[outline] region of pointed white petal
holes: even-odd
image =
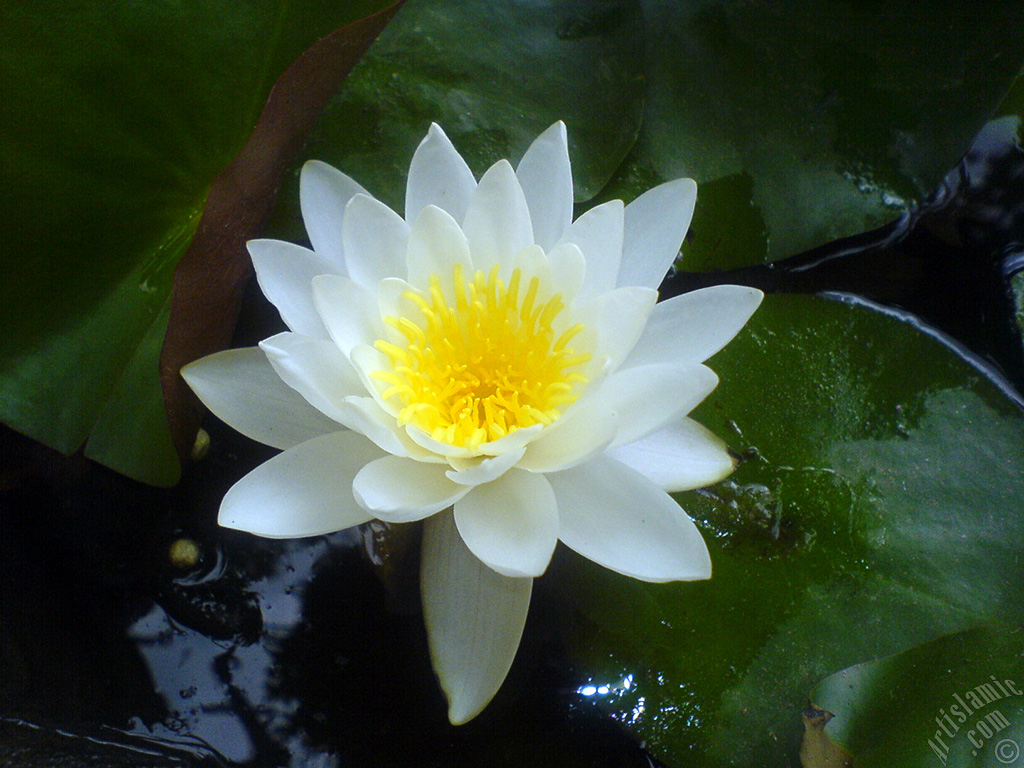
[[[376,295],[351,279],[336,275],[322,275],[313,280],[312,288],[315,305],[331,338],[345,356],[349,356],[353,348],[362,344],[372,345],[375,341],[384,337],[384,325],[381,319]]]
[[[525,452],[525,448],[520,448],[492,457],[485,457],[473,460],[462,460],[454,459],[449,462],[459,468],[446,471],[447,478],[461,485],[475,486],[485,483],[491,483],[517,464]],[[464,462],[465,466],[461,466]]]
[[[389,277],[404,277],[406,273],[405,258],[408,239],[408,224],[387,206],[367,195],[355,195],[347,205],[343,222],[343,243],[348,273],[353,280],[368,290],[375,290],[380,281]]]
[[[339,409],[347,427],[362,434],[387,453],[401,457],[409,457],[409,452],[402,438],[403,430],[399,429],[393,417],[382,409],[372,397],[363,397],[349,396],[341,405]]]
[[[449,213],[455,220],[461,222],[464,218],[471,194],[476,185],[472,172],[439,126],[432,123],[427,135],[417,149],[411,162],[407,183],[405,218],[407,222],[414,222],[426,205],[434,205]]]
[[[623,244],[622,261],[617,286],[637,286],[658,288],[676,257],[690,224],[696,200],[696,183],[690,179],[678,179],[660,185],[644,193],[625,208],[625,235]]]
[[[306,335],[327,339],[327,333],[314,306],[311,283],[314,277],[321,274],[337,274],[338,270],[335,265],[312,251],[297,245],[281,241],[265,239],[249,241],[247,245],[261,290],[279,311],[281,317],[291,330]]]
[[[725,478],[734,470],[736,463],[724,442],[708,429],[687,417],[635,442],[610,449],[608,455],[642,474],[665,491],[676,492],[707,486]]]
[[[624,364],[625,367],[676,361],[702,362],[726,345],[737,334],[759,305],[763,297],[762,292],[754,288],[730,285],[719,285],[676,296],[656,305],[651,314],[644,332]]]
[[[354,495],[359,504],[381,520],[395,523],[408,522],[425,518],[453,504],[470,490],[469,486],[458,485],[445,476],[444,465],[419,462],[409,459],[392,456],[386,456],[366,465],[356,476],[353,486]]]
[[[585,272],[585,259],[579,247],[573,243],[560,243],[550,250],[547,256],[553,290],[561,294],[566,304],[571,303],[577,295],[582,285]]]
[[[454,515],[459,532],[472,553],[497,572],[510,577],[537,577],[545,571],[554,551],[558,536],[558,516],[554,494],[544,475],[512,470],[493,482],[478,486],[454,505]]]
[[[524,193],[532,223],[534,241],[546,250],[550,249],[559,239],[571,222],[573,210],[573,187],[565,123],[558,121],[541,134],[531,145],[517,167],[516,175]]]
[[[594,296],[611,290],[616,287],[621,262],[624,226],[624,208],[621,200],[612,200],[590,209],[577,219],[562,236],[562,242],[571,242],[579,247],[586,261],[585,271],[581,295],[587,297]]]
[[[182,376],[206,407],[215,415],[234,429],[250,438],[279,449],[286,449],[312,438],[340,430],[340,425],[315,408],[278,376],[262,351],[256,348],[224,350],[189,364],[180,369]]]
[[[342,225],[345,208],[350,199],[357,194],[368,194],[364,188],[345,174],[322,162],[311,160],[304,164],[300,177],[300,206],[307,233],[314,250],[333,264],[337,273],[346,274],[342,235]]]
[[[443,286],[449,286],[455,265],[461,264],[467,279],[471,279],[473,268],[468,242],[461,228],[449,214],[437,207],[430,205],[424,208],[411,226],[407,254],[408,282],[421,291],[429,291],[431,275],[437,275],[441,280]],[[445,293],[448,301],[453,299]]]
[[[317,409],[339,423],[343,423],[344,415],[342,408],[345,398],[365,393],[362,383],[352,366],[333,342],[289,333],[280,333],[261,342],[260,346],[279,377]]]
[[[564,472],[546,475],[555,493],[560,521],[560,539],[576,552],[612,570],[643,581],[660,582],[709,578],[711,573],[710,557],[700,533],[688,516],[669,495],[634,470],[606,456],[600,456],[587,463]]]
[[[529,578],[508,578],[487,567],[469,551],[458,532],[451,514],[442,512],[425,523],[421,570],[421,586],[424,615],[432,663],[449,704],[449,720],[456,725],[468,722],[483,710],[497,692],[505,678],[518,648],[528,612],[533,580]]]
[[[577,319],[596,334],[596,352],[607,357],[612,370],[630,353],[640,337],[657,300],[657,292],[653,289],[634,287],[626,287],[613,290],[588,299],[581,304],[576,313]]]
[[[528,246],[535,244],[529,210],[523,191],[510,164],[503,159],[493,165],[484,175],[472,195],[462,228],[468,241],[474,268],[487,274],[494,264],[511,265],[515,255]]]
[[[287,450],[259,466],[232,486],[222,501],[218,519],[220,525],[271,538],[288,538],[321,535],[363,523],[372,518],[356,502],[352,493],[353,478],[363,466],[381,455],[381,451],[360,435],[349,431],[342,431],[309,440]]]
[[[619,420],[617,414],[602,403],[579,402],[569,407],[566,414],[544,430],[540,436],[528,445],[525,454],[518,464],[519,468],[533,472],[554,472],[566,469],[586,461],[606,448],[616,436]]]
[[[619,429],[611,445],[616,446],[635,441],[690,412],[716,387],[719,380],[714,372],[701,364],[691,363],[651,365],[619,370],[607,378],[593,394],[592,399],[602,407],[619,414]]]

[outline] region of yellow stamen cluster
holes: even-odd
[[[556,335],[553,324],[565,306],[560,293],[539,302],[540,279],[531,276],[520,298],[524,276],[518,268],[512,272],[507,287],[499,277],[497,265],[486,275],[478,270],[468,282],[460,265],[455,265],[452,281],[454,306],[449,305],[437,276],[432,274],[428,293],[408,291],[403,296],[418,307],[423,319],[418,322],[406,317],[386,317],[383,321],[396,330],[404,344],[379,339],[375,345],[390,360],[391,370],[376,370],[371,376],[389,385],[382,396],[399,407],[399,422],[416,426],[441,443],[473,449],[517,430],[539,424],[550,424],[561,415],[560,408],[576,400],[587,377],[573,370],[590,360],[590,354],[578,354],[568,345],[584,327],[578,323]]]

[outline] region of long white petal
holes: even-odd
[[[341,407],[346,397],[364,394],[362,383],[352,366],[333,342],[290,333],[280,333],[261,342],[260,346],[278,376],[317,409],[339,423],[343,422],[344,415]]]
[[[389,277],[404,277],[406,273],[405,260],[409,228],[405,221],[387,206],[367,195],[355,195],[347,205],[342,226],[344,251],[349,277],[367,289],[374,290],[380,281]]]
[[[636,471],[606,456],[600,456],[587,463],[564,472],[546,475],[555,493],[560,521],[559,538],[572,549],[595,562],[624,575],[650,582],[705,579],[711,576],[711,562],[705,543],[694,523],[669,495]]]
[[[357,194],[368,194],[364,188],[345,174],[323,162],[312,160],[304,163],[300,177],[300,206],[307,233],[314,250],[332,263],[339,274],[346,274],[342,235],[342,225],[345,208],[350,199]]]
[[[618,288],[591,298],[580,305],[576,313],[576,318],[597,335],[596,352],[607,356],[611,369],[616,368],[634,347],[641,335],[657,299],[657,292],[653,289],[634,287]]]
[[[454,515],[459,532],[472,553],[497,572],[509,577],[537,577],[545,571],[557,544],[559,526],[555,497],[544,475],[512,470],[494,481],[477,487],[454,505]]]
[[[463,220],[472,192],[476,185],[472,172],[438,124],[431,124],[427,135],[415,151],[410,167],[407,182],[405,220],[410,223],[416,220],[422,210],[429,205],[437,206],[451,215],[458,223]]]
[[[709,430],[691,419],[685,418],[635,442],[610,449],[608,455],[642,474],[665,491],[676,492],[707,486],[725,478],[734,470],[736,463],[725,442]]]
[[[494,264],[508,266],[519,251],[535,243],[529,209],[522,189],[510,164],[504,159],[493,165],[484,175],[472,195],[462,227],[470,247],[474,269],[488,273]]]
[[[592,208],[579,217],[562,236],[561,241],[574,243],[579,247],[586,260],[586,267],[581,293],[585,297],[595,296],[609,291],[616,287],[621,262],[624,227],[624,208],[621,200],[612,200]]]
[[[448,213],[437,207],[428,204],[420,213],[411,226],[407,256],[408,282],[421,291],[429,291],[431,275],[437,275],[443,286],[449,287],[455,265],[461,264],[467,279],[472,279],[473,265],[467,240],[460,226]],[[449,302],[453,300],[449,290],[445,295]]]
[[[536,440],[530,443],[518,467],[531,472],[555,472],[569,468],[585,461],[602,451],[612,442],[619,427],[618,413],[603,403],[580,402],[571,406],[566,414],[545,429]]]
[[[629,367],[647,364],[677,361],[702,362],[726,345],[737,334],[760,304],[763,297],[762,291],[744,286],[720,285],[702,289],[674,297],[656,305],[652,312],[642,335],[623,365]]]
[[[573,187],[565,123],[558,121],[541,134],[531,145],[517,166],[516,174],[526,199],[533,228],[534,241],[548,251],[559,239],[571,222],[573,210]]]
[[[381,455],[381,451],[360,435],[349,431],[342,431],[309,440],[287,450],[254,469],[231,488],[222,501],[218,519],[220,525],[271,538],[293,538],[326,534],[366,522],[372,517],[356,503],[352,493],[353,478],[363,466]]]
[[[319,314],[331,338],[345,356],[350,356],[352,349],[362,344],[373,345],[375,341],[384,337],[384,325],[381,319],[376,295],[350,278],[334,275],[321,275],[314,279],[312,285],[313,298]]]
[[[356,476],[353,486],[355,498],[361,506],[383,521],[396,523],[408,522],[425,518],[451,505],[464,496],[472,488],[455,483],[445,476],[444,465],[425,463],[393,456],[386,456],[366,465]]]
[[[672,364],[651,365],[619,370],[604,381],[592,397],[594,401],[620,415],[618,432],[610,445],[615,446],[633,442],[690,412],[717,386],[719,379],[713,371],[699,363],[678,363]]]
[[[291,330],[305,335],[327,339],[327,333],[314,306],[311,283],[314,277],[323,274],[338,274],[338,269],[334,264],[312,251],[294,244],[275,240],[250,240],[247,245],[261,290],[278,310],[282,318]]]
[[[312,438],[340,430],[340,425],[315,408],[279,377],[259,348],[227,349],[186,365],[181,370],[182,376],[206,407],[229,426],[254,440],[279,449],[286,449]]]
[[[554,291],[561,294],[564,302],[568,304],[574,300],[581,288],[586,268],[586,262],[581,250],[575,243],[559,243],[547,253],[547,257],[552,285]]]
[[[625,232],[621,264],[617,285],[658,288],[676,257],[691,222],[697,194],[696,183],[690,179],[677,179],[660,185],[646,192],[629,204],[625,210]]]
[[[451,514],[443,513],[428,520],[425,525],[421,567],[421,587],[424,615],[432,664],[449,704],[448,717],[453,724],[462,724],[472,719],[483,710],[497,692],[507,675],[519,645],[528,612],[533,580],[529,578],[510,578],[501,575],[485,565],[469,551],[458,532]]]

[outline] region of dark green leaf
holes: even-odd
[[[651,585],[624,579],[574,557],[556,562],[552,584],[574,583],[573,598],[581,608],[572,636],[577,667],[597,685],[610,685],[603,704],[671,765],[793,766],[800,744],[800,715],[812,685],[833,671],[996,618],[1021,617],[1019,597],[1024,586],[1024,413],[1002,390],[951,351],[911,324],[864,307],[820,297],[769,296],[744,332],[710,362],[722,383],[694,415],[746,457],[732,478],[711,488],[678,496],[684,508],[698,521],[711,551],[715,575],[707,583]]]
[[[693,271],[738,267],[788,256],[841,237],[858,234],[895,219],[934,188],[967,149],[974,135],[992,114],[1024,61],[1024,7],[1010,0],[982,4],[955,0],[934,3],[815,0],[796,6],[764,0],[752,2],[650,0],[644,7],[647,35],[647,107],[638,144],[606,196],[631,198],[656,181],[692,175],[702,187],[683,267]]]
[[[312,2],[187,2],[129,4],[76,1],[5,3],[0,12],[5,41],[0,48],[0,98],[6,115],[0,123],[0,158],[6,179],[0,187],[0,205],[6,213],[0,285],[0,323],[6,334],[0,354],[0,419],[20,431],[66,453],[77,450],[95,427],[98,435],[85,452],[140,479],[166,484],[178,474],[166,424],[161,420],[157,360],[174,264],[189,245],[212,181],[244,145],[277,77],[313,40],[388,3],[368,0],[328,7]]]
[[[832,715],[823,733],[855,756],[857,768],[930,768],[940,764],[950,768],[996,768],[1017,764],[1024,747],[1024,635],[1021,627],[981,627],[940,638],[888,657],[857,665],[825,679],[811,694],[812,703]]]

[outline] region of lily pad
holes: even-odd
[[[924,5],[912,2],[850,3],[843,0],[816,0],[794,7],[766,0],[752,2],[651,0],[644,5],[647,36],[646,111],[637,146],[607,195],[631,199],[654,181],[692,175],[702,187],[682,268],[697,271],[745,266],[791,255],[842,237],[858,234],[896,219],[933,191],[999,104],[1024,61],[1024,39],[1019,34],[1024,8],[1011,0],[981,4],[955,0]]]
[[[705,533],[715,570],[710,582],[653,586],[623,579],[566,553],[553,567],[552,590],[570,583],[568,598],[580,607],[567,632],[581,678],[580,694],[598,701],[669,764],[693,766],[790,766],[796,764],[807,692],[829,673],[997,618],[1012,621],[1024,614],[1019,600],[1024,578],[1024,412],[1003,387],[912,322],[842,299],[770,295],[742,334],[709,362],[723,382],[694,415],[745,457],[737,472],[724,483],[677,497]]]
[[[567,122],[577,200],[589,200],[605,185],[632,146],[640,126],[644,98],[643,75],[644,34],[640,0],[534,0],[530,2],[496,3],[489,0],[409,0],[349,78],[345,89],[325,111],[306,148],[306,156],[331,163],[359,181],[367,189],[396,210],[403,210],[406,174],[411,156],[432,122],[440,124],[478,176],[498,158],[520,158],[534,138],[558,119]],[[276,225],[280,236],[293,240],[303,238],[297,204],[297,178],[291,192],[284,190]]]
[[[812,703],[831,714],[823,735],[852,754],[859,768],[899,765],[903,768],[925,768],[941,764],[951,768],[997,768],[1018,763],[1024,743],[1024,631],[1019,627],[981,627],[936,639],[891,656],[857,665],[826,678],[811,694]],[[820,768],[811,761],[806,768]]]
[[[244,145],[278,76],[314,40],[389,3],[367,0],[327,6],[312,2],[204,2],[114,4],[81,0],[77,2],[6,3],[0,12],[5,41],[0,51],[0,97],[6,114],[0,125],[0,159],[6,180],[0,191],[0,206],[5,211],[4,252],[0,269],[0,323],[6,332],[0,354],[0,420],[66,454],[77,450],[95,429],[100,436],[85,452],[137,478],[163,484],[173,482],[179,472],[162,411],[157,365],[174,265],[190,243],[213,180]]]

